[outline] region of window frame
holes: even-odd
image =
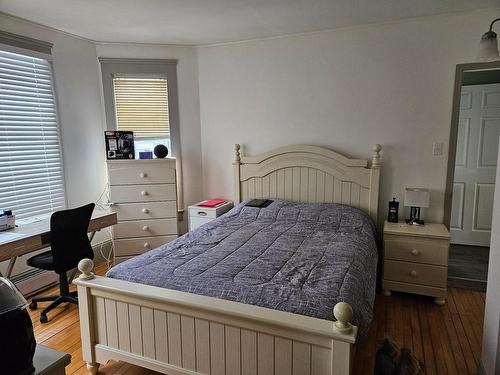
[[[64,197],[63,201],[64,205],[63,209],[69,208],[68,201],[68,194],[65,165],[64,149],[62,133],[62,126],[60,118],[58,98],[56,87],[56,80],[54,72],[53,59],[51,53],[52,44],[50,43],[2,31],[0,31],[0,50],[46,60],[48,64],[51,79],[51,83],[54,100],[54,110],[56,121],[57,135],[60,152],[61,171],[63,184],[62,185]],[[25,217],[28,218],[42,215],[44,214],[36,214]],[[15,215],[15,207],[12,208]]]
[[[178,59],[151,59],[129,58],[109,58],[99,57],[101,71],[106,124],[106,130],[116,130],[116,113],[113,80],[114,76],[125,75],[144,77],[151,76],[167,78],[168,92],[170,138],[171,148],[170,153],[172,157],[175,157],[177,162],[177,192],[178,212],[184,212],[182,181],[181,146],[180,137],[177,68]]]

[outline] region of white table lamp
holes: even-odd
[[[423,225],[424,221],[420,219],[420,208],[428,208],[430,204],[430,193],[428,189],[414,188],[406,188],[405,191],[404,202],[404,206],[410,207],[410,218],[405,221],[409,224]]]

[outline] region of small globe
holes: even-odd
[[[164,145],[160,144],[156,146],[155,146],[153,151],[154,151],[155,156],[158,158],[165,158],[168,154],[168,148]]]

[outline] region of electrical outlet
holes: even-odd
[[[434,156],[438,156],[443,155],[443,142],[434,142],[433,144],[433,148],[432,153]]]

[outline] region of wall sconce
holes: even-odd
[[[483,34],[480,41],[479,45],[479,49],[477,57],[479,61],[492,61],[500,59],[500,55],[499,55],[497,35],[492,29],[494,23],[500,20],[500,17],[491,22],[490,26],[489,31]]]

